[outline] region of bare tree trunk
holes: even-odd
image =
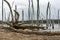
[[[19,14],[15,9],[14,11],[16,15],[16,19],[15,23],[17,24],[19,19]]]
[[[33,26],[34,14],[34,9],[33,0],[31,0],[32,4],[32,24]]]
[[[29,24],[30,22],[30,0],[28,0],[29,4],[28,9],[28,14]]]
[[[60,8],[58,11],[58,25],[59,23],[59,14]]]
[[[51,26],[51,11],[50,7],[51,5],[49,3],[49,23],[50,25],[48,26]]]
[[[8,5],[9,6],[12,18],[12,22],[14,23],[13,14],[11,6],[8,1],[4,0]]]
[[[16,19],[17,16],[15,12],[15,22],[17,22],[17,17]],[[15,9],[17,12],[17,5],[15,5]]]
[[[22,10],[22,23],[24,23],[24,10]]]
[[[3,0],[2,1],[2,23],[3,21]]]
[[[39,12],[40,14],[39,7],[39,0],[37,0],[37,26],[39,26]]]
[[[46,29],[48,29],[48,14],[49,2],[48,2],[46,14],[46,23],[47,21],[46,25]]]

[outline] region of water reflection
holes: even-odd
[[[60,24],[54,24],[54,29],[52,29],[52,26],[49,26],[47,30],[58,31],[60,31]]]

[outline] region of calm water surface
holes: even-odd
[[[60,24],[54,24],[54,28],[53,30],[51,25],[51,27],[48,27],[48,30],[60,31]]]

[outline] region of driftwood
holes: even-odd
[[[9,7],[11,12],[11,15],[12,15],[12,24],[11,23],[7,23],[7,22],[2,22],[8,25],[11,27],[5,28],[9,30],[10,29],[13,30],[13,32],[17,32],[17,33],[23,33],[23,34],[37,34],[37,35],[60,35],[60,31],[54,32],[54,31],[52,32],[51,31],[47,32],[47,31],[44,31],[42,32],[40,31],[39,33],[38,31],[25,31],[25,30],[22,30],[27,28],[27,29],[35,29],[36,28],[39,29],[40,27],[37,27],[35,26],[33,27],[33,26],[21,26],[22,24],[19,24],[18,23],[16,24],[16,22],[18,22],[18,19],[19,19],[19,13],[16,10],[13,11],[16,13],[17,16],[16,22],[14,23],[14,19],[13,19],[13,12],[12,12],[12,9],[11,6],[8,1],[4,0],[8,4]],[[38,2],[38,8],[39,8],[39,1],[37,1]],[[20,28],[19,29],[15,29],[14,27]],[[37,24],[38,24],[38,20],[37,20]],[[47,17],[48,13],[46,14]],[[38,12],[39,12],[39,9],[38,9]],[[40,16],[37,14],[37,16]],[[13,25],[13,23],[15,24]],[[20,29],[22,29],[21,31]],[[48,8],[49,6],[47,7]],[[48,22],[48,19],[47,19]],[[3,27],[4,30],[4,27]],[[48,9],[47,10],[48,11]],[[38,17],[37,18],[38,19]],[[49,5],[49,4],[48,4]],[[47,25],[48,26],[48,25]]]
[[[19,14],[15,9],[14,11],[17,16],[15,20],[16,20],[14,23],[14,21],[12,9],[10,4],[7,0],[3,0],[8,4],[10,10],[12,19],[12,23],[2,22],[5,23],[11,27],[13,27],[17,25],[18,26],[20,26],[16,24],[18,24]]]
[[[10,27],[14,26],[12,24],[7,22],[2,22],[5,24],[9,25]]]
[[[44,27],[39,27],[30,25],[18,24],[19,17],[19,13],[15,10],[14,11],[16,15],[15,22],[14,21],[13,14],[11,6],[8,1],[4,0],[8,5],[9,6],[12,17],[12,23],[2,22],[5,23],[11,27],[17,29],[32,29],[32,30],[36,29],[40,29],[40,28],[44,29]]]
[[[60,35],[60,31],[55,31],[57,32],[52,31],[46,32],[48,31],[30,31],[26,30],[28,31],[17,29],[15,29],[11,27],[5,29],[7,29],[10,31],[12,30],[13,33],[14,32],[26,34],[30,34],[41,35],[46,35],[51,36],[56,35]],[[6,28],[2,28],[4,29]],[[10,30],[10,29],[11,29],[11,30]]]
[[[48,36],[56,35],[60,35],[60,31],[55,31],[57,32],[52,31],[54,32],[48,31],[50,32],[45,31],[43,32],[39,31],[41,32],[35,31],[29,31],[19,30],[15,30],[15,32],[20,33],[27,34],[31,34],[42,35],[50,35]]]

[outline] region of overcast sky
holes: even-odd
[[[57,17],[57,12],[59,8],[60,10],[60,0],[39,0],[40,4],[40,12],[41,18],[45,18],[46,16],[46,11],[47,3],[50,2],[51,6],[51,15],[52,17],[51,18],[57,19],[58,15]],[[14,6],[17,5],[17,8],[19,9],[17,9],[20,14],[20,21],[22,18],[22,8],[24,11],[24,15],[25,13],[24,18],[26,20],[28,20],[28,0],[7,0],[11,5],[14,11]],[[4,14],[6,11],[7,17],[5,18],[7,18],[9,13],[9,9],[6,3],[4,1]],[[37,7],[36,9],[37,5],[36,7],[37,3],[36,0],[32,0],[34,1],[34,9],[35,13],[34,11],[35,15],[35,19],[36,19],[36,15],[37,11],[36,13]],[[2,6],[2,0],[0,0],[0,21],[2,18],[2,12],[1,14],[2,8],[1,10]],[[13,7],[12,5],[13,3]]]

